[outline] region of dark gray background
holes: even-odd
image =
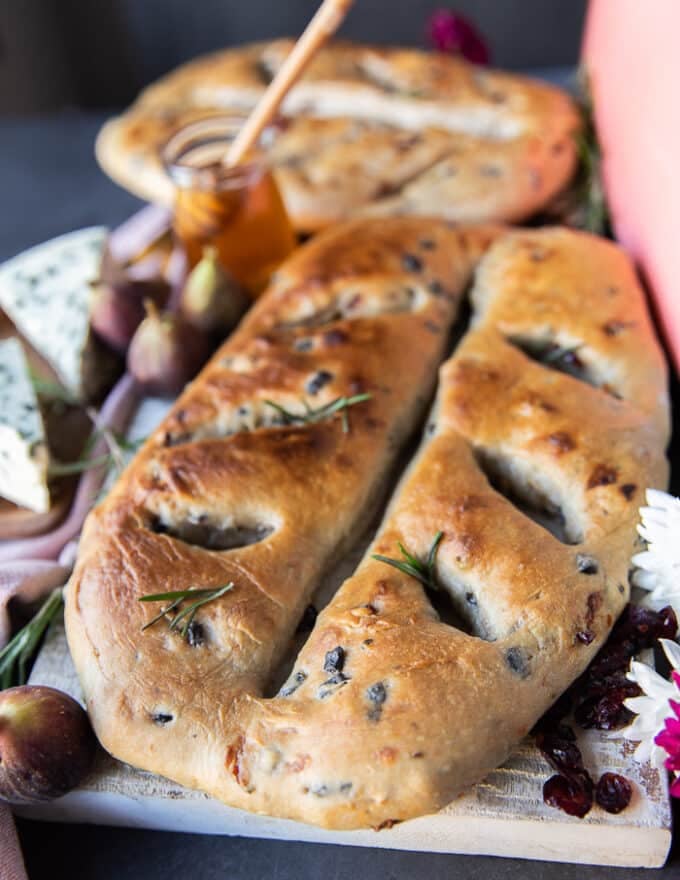
[[[300,33],[320,0],[0,0],[0,112],[25,112],[70,104],[105,107],[128,103],[142,86],[197,53],[248,40]],[[356,40],[426,46],[425,23],[435,8],[450,6],[469,17],[487,38],[495,65],[516,68],[574,64],[577,59],[586,0],[378,0],[356,0],[341,33]]]

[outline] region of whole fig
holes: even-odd
[[[202,259],[198,262],[189,275],[182,291],[180,306],[183,316],[191,323],[206,332],[224,336],[236,325],[243,314],[251,304],[251,300],[229,272],[225,270],[220,263],[215,248],[205,247]]]
[[[27,685],[0,691],[0,800],[15,804],[45,801],[61,796],[76,786],[90,770],[96,753],[97,742],[86,712],[77,702],[65,693],[49,687]]]
[[[194,377],[210,354],[211,348],[208,338],[197,328],[189,324],[178,315],[170,312],[160,313],[152,301],[146,300],[145,305],[147,314],[135,333],[128,350],[127,363],[128,369],[142,388],[149,393],[163,395],[174,395],[180,392],[188,381]]]
[[[144,302],[148,298],[159,307],[164,306],[169,296],[170,286],[164,279],[118,279],[113,281],[101,281],[94,282],[90,308],[90,318],[92,327],[99,337],[115,351],[121,354],[125,353],[135,332],[145,315]]]

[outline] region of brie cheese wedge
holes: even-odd
[[[119,359],[96,338],[90,327],[90,311],[92,296],[91,283],[99,278],[101,262],[108,231],[103,227],[92,227],[64,235],[30,249],[0,266],[0,305],[20,333],[51,366],[67,390],[80,400],[95,400],[111,385],[121,365]]]
[[[40,513],[48,512],[50,505],[48,478],[49,453],[44,423],[24,351],[18,339],[9,338],[0,342],[0,495],[18,505]]]

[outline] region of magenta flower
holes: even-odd
[[[428,36],[434,48],[442,52],[458,54],[473,63],[485,65],[489,63],[489,52],[486,44],[478,31],[469,20],[449,9],[440,8],[435,11],[430,18],[427,25]]]
[[[671,699],[668,703],[676,718],[670,716],[665,719],[664,728],[654,737],[654,742],[665,750],[668,756],[665,762],[666,768],[676,773],[680,773],[680,702]],[[677,672],[673,672],[673,677],[677,685],[680,678]]]

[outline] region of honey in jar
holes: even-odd
[[[172,137],[163,152],[164,165],[175,185],[174,232],[185,248],[190,269],[200,260],[206,246],[214,247],[221,263],[253,297],[257,296],[265,287],[273,271],[296,246],[296,238],[275,180],[266,164],[262,149],[275,136],[273,128],[265,131],[258,148],[237,166],[225,165],[224,157],[243,120],[232,116],[206,119],[183,128]]]

